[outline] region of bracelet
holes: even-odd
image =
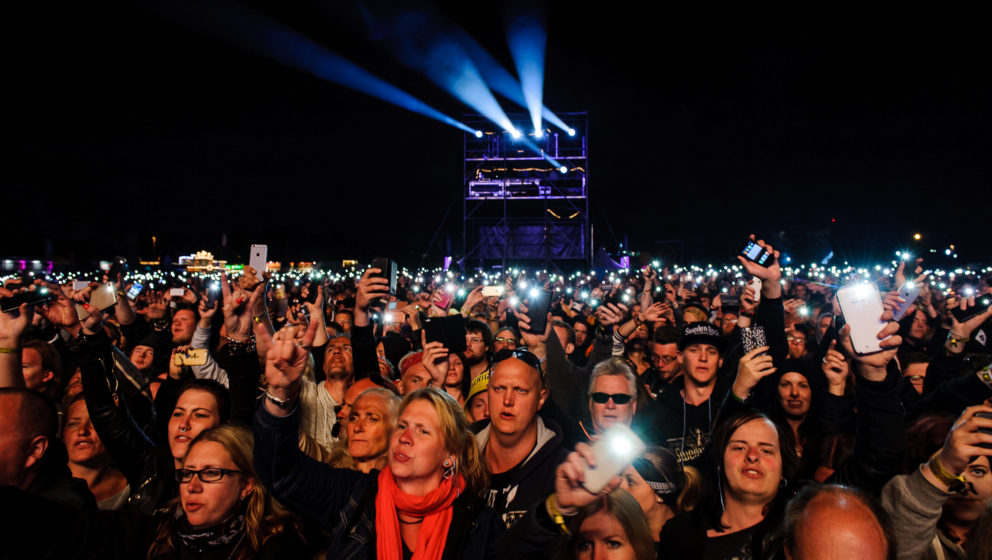
[[[266,399],[272,402],[281,409],[288,409],[291,404],[298,398],[298,395],[290,397],[285,399],[281,399],[277,397],[266,391],[264,395]]]
[[[0,347],[0,354],[17,354],[18,352],[16,348],[12,348]]]
[[[236,352],[243,352],[248,353],[256,351],[256,339],[253,332],[246,340],[242,341],[235,340],[226,335],[227,346],[232,354]]]
[[[965,486],[967,482],[965,478],[961,475],[953,475],[947,471],[939,461],[940,449],[932,455],[927,464],[934,475],[939,481],[948,486],[948,491],[956,493],[961,491]]]
[[[753,318],[754,314],[753,312],[747,312],[742,310],[738,312],[738,316],[742,316],[750,318]]]
[[[548,496],[545,502],[546,510],[551,518],[559,527],[565,535],[570,535],[565,518],[559,509],[554,505],[554,494]]]

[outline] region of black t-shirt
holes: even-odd
[[[723,534],[719,536],[706,538],[704,560],[752,560],[752,536],[758,525],[732,533]]]
[[[697,406],[690,405],[683,402],[685,423],[681,433],[669,433],[665,443],[676,455],[680,462],[695,465],[709,442],[712,418],[715,412],[712,408],[712,398]]]
[[[517,487],[517,477],[523,463],[523,461],[509,470],[502,473],[490,475],[490,481],[488,494],[486,497],[487,505],[499,512],[506,512],[507,505],[512,498],[509,494],[511,490]]]

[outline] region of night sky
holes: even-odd
[[[905,3],[887,8],[821,3],[814,7],[644,7],[634,2],[551,2],[547,6],[548,39],[544,101],[552,111],[589,111],[591,213],[600,243],[612,252],[626,235],[631,248],[650,251],[657,240],[684,240],[686,260],[718,263],[748,231],[777,240],[796,257],[821,259],[829,249],[850,260],[887,258],[920,231],[925,238],[913,250],[955,243],[962,260],[992,261],[987,231],[990,172],[990,43],[983,17],[935,3]],[[387,255],[411,265],[440,262],[442,244],[429,244],[444,215],[453,206],[439,237],[457,247],[461,236],[462,131],[243,51],[129,3],[5,2],[2,102],[4,219],[0,256],[86,258],[150,256],[155,234],[160,254],[180,255],[204,248],[229,259],[243,258],[251,242],[269,243],[271,257],[282,261]],[[363,9],[390,10],[381,2],[360,3],[343,2],[247,2],[453,117],[474,111],[398,63],[354,19]],[[465,0],[434,3],[439,12],[462,26],[508,69],[514,68],[504,36],[503,16],[514,8]],[[522,111],[500,97],[506,112]]]

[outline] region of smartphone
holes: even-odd
[[[90,294],[89,305],[98,310],[102,311],[114,306],[118,300],[114,283],[106,283],[92,290]],[[75,307],[78,316],[80,320],[88,318],[90,314],[82,305],[77,303]]]
[[[307,297],[303,299],[310,304],[315,304],[317,298],[319,294],[318,289],[320,284],[316,282],[310,282],[307,287],[308,291]]]
[[[503,295],[504,291],[504,286],[484,286],[482,290],[482,297],[499,297]]]
[[[402,311],[390,310],[386,310],[382,315],[384,322],[388,324],[400,324],[405,322],[405,315]]]
[[[453,316],[435,317],[429,317],[424,322],[424,329],[427,342],[439,341],[451,352],[462,352],[467,348],[465,322],[461,315],[451,315]]]
[[[738,248],[738,254],[748,260],[764,267],[770,266],[774,261],[772,254],[762,247],[755,241],[747,238]]]
[[[591,445],[597,467],[585,466],[583,486],[591,493],[598,494],[606,485],[623,471],[644,451],[644,444],[636,434],[627,426],[621,423],[616,423],[606,429],[596,441]]]
[[[219,299],[221,295],[221,288],[217,282],[213,282],[207,287],[206,294],[206,307],[209,309],[213,308],[216,303]]]
[[[760,326],[753,326],[749,327],[744,327],[740,328],[743,350],[745,354],[755,349],[763,346],[767,346],[767,337],[764,327]]]
[[[252,244],[250,251],[249,266],[251,266],[255,271],[259,278],[261,278],[262,273],[266,271],[267,255],[267,245],[263,244]]]
[[[140,294],[143,288],[142,284],[135,282],[131,286],[126,294],[126,297],[131,300],[135,300]]]
[[[550,290],[542,288],[532,292],[527,301],[527,315],[530,320],[530,332],[539,333],[544,333],[547,325],[547,315],[550,305],[552,294]]]
[[[178,366],[197,366],[206,365],[208,354],[208,349],[197,349],[191,348],[183,351],[177,351],[173,354],[174,360],[174,364]]]
[[[108,280],[111,282],[116,282],[119,276],[123,277],[127,272],[127,262],[125,258],[121,256],[116,256],[108,271]]]
[[[951,310],[953,315],[958,322],[962,323],[986,311],[992,303],[992,295],[986,294],[974,295],[975,302],[974,306],[962,310],[957,305]],[[967,296],[960,295],[962,298]]]
[[[752,280],[748,283],[754,291],[754,300],[756,303],[760,301],[761,296],[762,282],[760,278],[756,277],[752,277]]]
[[[909,310],[919,295],[920,291],[919,285],[915,282],[911,280],[907,280],[898,290],[898,295],[905,300],[894,310],[893,319],[897,321],[901,320]]]
[[[976,412],[974,416],[988,419],[992,419],[992,413],[984,412]],[[977,431],[985,434],[992,435],[992,429],[986,428],[978,428]],[[992,444],[982,443],[978,443],[977,446],[987,449],[992,449]],[[988,370],[989,366],[984,369]]]
[[[721,306],[740,307],[740,298],[738,295],[726,294],[720,294]]]
[[[859,354],[866,354],[881,351],[877,335],[887,324],[880,318],[883,313],[882,301],[877,286],[872,283],[861,282],[841,288],[836,293],[845,322],[851,326],[851,340],[855,351]]]
[[[397,266],[394,260],[384,258],[374,258],[370,266],[380,270],[380,272],[374,275],[375,277],[386,278],[389,284],[389,292],[391,295],[395,295],[397,287]]]
[[[77,292],[82,290],[89,286],[89,282],[85,281],[78,280],[74,280],[72,284],[72,289]]]
[[[19,292],[9,297],[0,298],[0,309],[4,313],[8,313],[17,309],[23,304],[33,305],[47,301],[51,299],[52,295],[48,288],[44,287],[38,287],[37,289]]]
[[[455,295],[454,291],[449,291],[446,286],[435,293],[435,298],[433,298],[433,304],[441,309],[446,310],[450,307]]]
[[[173,297],[183,297],[185,294],[185,290],[182,288],[171,288],[169,294],[170,298]]]

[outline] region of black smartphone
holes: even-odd
[[[208,309],[214,308],[214,306],[220,298],[221,294],[221,288],[218,282],[211,282],[206,289],[206,300],[205,304]]]
[[[551,290],[541,289],[533,291],[527,301],[527,315],[530,320],[530,332],[541,333],[545,331],[547,324],[547,315],[550,305],[552,294]]]
[[[108,271],[108,282],[116,282],[118,279],[118,275],[122,277],[127,274],[127,262],[125,258],[121,256],[116,256]]]
[[[988,419],[992,418],[992,413],[984,412],[976,412],[975,415],[976,417],[980,417]],[[978,432],[987,434],[992,435],[992,429],[986,428],[978,428]],[[992,449],[992,444],[978,443],[977,446],[988,449]]]
[[[739,247],[737,253],[744,258],[761,266],[766,267],[770,266],[774,261],[773,255],[755,241],[747,238]]]
[[[386,278],[389,282],[389,292],[391,295],[395,295],[397,287],[397,266],[394,260],[384,258],[374,258],[370,267],[379,269],[380,273],[375,274],[376,277]]]
[[[992,295],[988,294],[974,295],[975,301],[975,305],[966,309],[961,309],[957,305],[951,310],[953,315],[958,322],[962,323],[986,311],[992,304]],[[959,297],[967,297],[964,294]]]
[[[34,290],[21,291],[9,297],[0,298],[0,309],[3,313],[7,313],[16,310],[23,304],[33,305],[47,301],[53,298],[49,289],[45,287],[39,287]]]
[[[307,296],[303,299],[307,302],[311,304],[315,304],[318,296],[318,288],[320,285],[320,283],[315,281],[310,281],[307,285],[307,289],[308,291]]]
[[[460,315],[451,315],[453,316],[433,317],[427,318],[424,322],[424,328],[427,342],[440,342],[451,352],[462,352],[467,348],[465,322],[464,318]]]

